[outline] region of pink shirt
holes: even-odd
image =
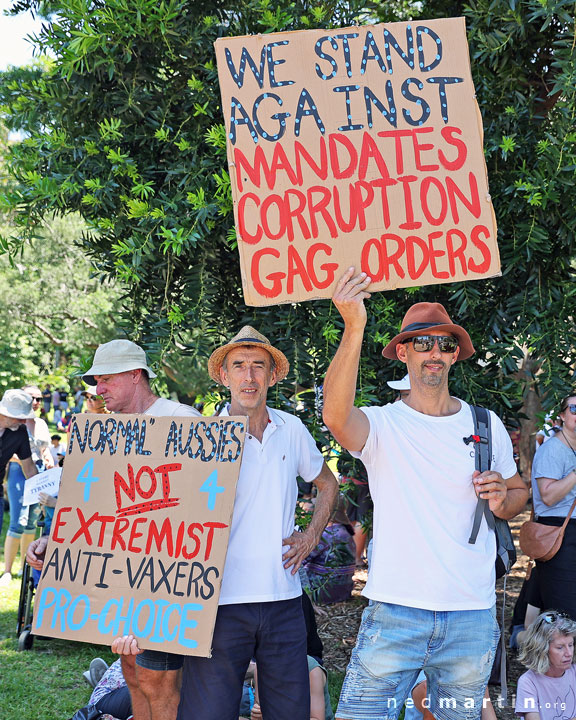
[[[516,714],[522,717],[529,712],[539,712],[541,720],[573,720],[576,716],[576,665],[574,664],[560,677],[552,677],[529,670],[520,677],[518,681],[516,703],[515,708]]]

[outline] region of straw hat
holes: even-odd
[[[453,324],[445,308],[439,303],[420,302],[413,305],[406,313],[403,320],[401,332],[393,338],[383,350],[382,355],[389,359],[397,359],[396,352],[396,345],[416,336],[425,334],[429,330],[440,331],[455,336],[458,340],[460,348],[458,360],[463,360],[472,356],[475,351],[470,337],[465,329],[458,325]]]
[[[32,408],[33,398],[29,394],[22,390],[16,389],[9,389],[4,394],[0,403],[0,414],[10,418],[23,419],[35,418],[35,414]]]
[[[82,378],[85,383],[93,386],[97,384],[95,375],[111,375],[137,369],[142,369],[146,371],[149,378],[155,378],[156,374],[148,367],[145,351],[135,343],[125,339],[117,339],[101,345],[96,350],[91,367]]]
[[[289,363],[285,355],[279,350],[270,344],[269,340],[263,335],[247,324],[241,329],[239,333],[226,344],[218,348],[213,352],[208,361],[208,371],[211,378],[221,384],[220,370],[227,354],[236,347],[247,346],[253,345],[264,349],[269,352],[273,359],[276,367],[277,381],[283,380],[289,372]]]

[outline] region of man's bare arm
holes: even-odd
[[[30,478],[38,473],[38,469],[36,465],[33,460],[29,457],[21,461],[22,471],[26,478]]]
[[[323,420],[338,443],[348,450],[359,451],[363,448],[369,433],[369,420],[354,404],[359,363],[365,326],[367,317],[363,300],[371,296],[366,290],[371,281],[364,272],[354,276],[354,268],[350,268],[342,277],[338,283],[332,299],[344,321],[345,326],[340,345],[331,363],[325,378],[323,392]]]
[[[331,516],[338,493],[338,483],[332,472],[324,462],[320,473],[314,481],[318,491],[313,514],[310,524],[304,532],[294,532],[290,537],[283,540],[283,544],[290,546],[283,556],[284,565],[286,569],[292,567],[292,575],[297,572],[302,562],[318,544],[322,534]]]

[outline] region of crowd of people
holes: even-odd
[[[120,657],[110,670],[114,695],[122,698],[123,714],[138,720],[236,720],[247,701],[251,720],[320,720],[331,717],[322,658],[310,650],[310,612],[302,595],[301,567],[332,556],[335,541],[346,547],[349,565],[370,563],[364,595],[368,599],[335,714],[337,720],[397,719],[407,702],[407,717],[443,720],[494,718],[485,694],[501,632],[495,614],[495,536],[489,518],[511,519],[524,509],[530,492],[518,472],[510,437],[499,417],[490,411],[492,457],[489,470],[475,470],[474,425],[469,403],[449,393],[450,368],[475,354],[470,336],[439,303],[415,303],[405,315],[399,332],[382,351],[384,358],[404,363],[408,375],[391,385],[397,401],[380,406],[356,407],[355,400],[370,278],[351,269],[340,279],[332,299],[344,322],[343,337],[323,383],[323,423],[343,451],[341,477],[356,488],[356,500],[333,515],[340,486],[301,420],[267,404],[268,390],[288,375],[287,357],[257,330],[247,325],[210,355],[207,372],[230,393],[219,414],[249,417],[210,658],[180,655],[140,648],[134,635],[119,636],[111,646]],[[561,549],[551,561],[537,563],[538,609],[524,625],[521,658],[528,668],[519,685],[516,712],[529,720],[574,719],[574,709],[565,710],[574,694],[573,641],[576,631],[576,587],[575,579],[576,521],[570,520]],[[89,412],[143,413],[154,416],[198,416],[196,408],[156,396],[149,383],[155,376],[143,350],[129,340],[115,340],[100,346],[74,397],[75,412],[85,397]],[[6,392],[0,404],[0,475],[13,456],[23,479],[66,458],[61,435],[50,435],[35,410],[56,411],[54,393],[29,387]],[[561,525],[576,496],[576,395],[571,394],[559,406],[557,432],[539,446],[531,471],[536,521],[545,525]],[[19,542],[25,553],[32,519],[20,510],[10,519],[6,572],[7,578]],[[312,519],[303,533],[293,527],[299,480],[315,487]],[[48,539],[45,535],[27,546],[27,562],[41,571]],[[478,497],[490,508],[473,544],[469,542]],[[372,513],[372,541],[366,560],[367,518]],[[100,712],[106,694],[93,696],[90,705]],[[254,527],[267,542],[254,543]],[[248,680],[253,662],[257,681]],[[59,389],[58,409],[65,414]]]

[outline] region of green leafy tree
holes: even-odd
[[[0,257],[0,303],[3,308],[0,359],[0,384],[2,388],[17,387],[27,382],[40,382],[51,376],[52,383],[65,384],[72,371],[71,367],[80,363],[84,357],[90,355],[98,344],[113,337],[116,332],[114,310],[121,297],[121,291],[111,283],[93,277],[90,264],[76,243],[84,226],[78,216],[49,219],[39,231],[40,237],[23,247],[20,253],[10,260],[6,255]]]
[[[8,160],[12,179],[3,193],[2,206],[13,213],[19,232],[3,239],[5,250],[14,250],[25,235],[32,236],[46,213],[80,212],[89,226],[80,242],[99,274],[117,277],[130,288],[123,312],[124,330],[159,356],[175,347],[202,363],[216,341],[232,334],[242,323],[251,322],[275,339],[292,361],[291,386],[278,390],[277,402],[299,390],[306,419],[318,428],[313,387],[320,382],[340,336],[341,322],[330,304],[324,301],[251,310],[242,300],[213,43],[219,36],[350,25],[367,21],[466,15],[474,76],[485,125],[485,151],[499,231],[503,276],[492,280],[415,288],[372,297],[358,392],[365,403],[386,397],[385,381],[403,370],[381,361],[380,347],[395,332],[406,308],[416,300],[439,300],[470,330],[478,352],[475,361],[455,367],[454,391],[516,417],[528,388],[536,388],[548,406],[567,386],[574,371],[574,233],[576,226],[574,195],[576,86],[573,6],[565,1],[505,0],[397,2],[380,6],[334,0],[320,4],[296,0],[192,3],[176,0],[137,2],[76,0],[65,3],[43,3],[43,9],[56,11],[37,38],[37,47],[55,57],[43,67],[5,72],[0,81],[0,107],[7,127],[28,133],[26,139],[13,146]],[[540,399],[532,392],[526,405],[533,419]],[[20,0],[13,8],[38,7],[34,0]]]

